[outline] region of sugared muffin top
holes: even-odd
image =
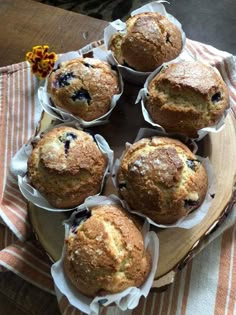
[[[144,243],[142,233],[131,218],[131,216],[127,214],[123,208],[115,204],[109,205],[100,205],[92,208],[86,213],[82,221],[80,219],[81,214],[78,213],[79,224],[72,227],[71,232],[67,240],[67,247],[64,262],[65,273],[79,291],[88,296],[92,296],[110,294],[119,292],[131,286],[141,286],[148,276],[151,266],[151,257],[149,252],[144,247]]]
[[[169,132],[179,132],[192,137],[197,137],[197,131],[202,128],[211,126],[217,123],[222,116],[224,112],[229,105],[229,93],[226,85],[218,72],[211,66],[198,61],[184,61],[171,64],[166,67],[151,80],[148,86],[148,97],[145,105],[153,121],[159,124]]]
[[[180,53],[183,46],[181,32],[176,25],[171,22],[164,16],[158,13],[150,12],[146,12],[135,15],[129,18],[126,23],[126,33],[115,33],[112,37],[109,44],[109,48],[113,52],[114,56],[120,64],[125,65],[139,71],[146,72],[150,72],[154,70],[165,62],[175,59]]]
[[[71,208],[83,203],[86,197],[99,193],[102,181],[108,162],[106,157],[100,150],[93,138],[87,133],[68,126],[61,126],[53,129],[44,135],[36,144],[28,160],[28,176],[30,184],[42,193],[52,206],[59,208]]]
[[[205,169],[201,163],[191,151],[184,144],[177,140],[164,137],[155,137],[151,138],[145,138],[140,140],[129,147],[125,152],[121,160],[117,175],[117,183],[119,192],[121,196],[128,204],[133,209],[145,215],[150,218],[155,222],[161,224],[170,224],[175,222],[200,206],[204,199],[206,194],[208,181]]]
[[[107,62],[92,58],[77,58],[63,63],[58,66],[58,68],[51,72],[48,81],[47,90],[54,105],[64,110],[77,116],[86,121],[90,121],[100,117],[107,113],[110,109],[113,95],[120,93],[120,86],[119,77],[116,71],[111,69],[111,67]]]

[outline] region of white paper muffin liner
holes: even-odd
[[[112,35],[118,32],[122,33],[126,33],[126,24],[119,19],[110,23],[104,30],[104,44],[108,52],[108,56],[109,60],[117,65],[123,78],[132,83],[137,84],[143,84],[150,73],[151,72],[145,72],[137,71],[125,66],[119,64],[113,55],[112,51],[109,48],[109,42]],[[141,13],[148,12],[155,12],[159,13],[167,18],[171,22],[176,25],[181,32],[182,38],[183,47],[181,48],[183,53],[184,49],[186,39],[186,36],[179,21],[177,19],[167,12],[163,4],[161,4],[168,1],[159,1],[155,1],[147,4],[131,12],[131,16]],[[156,69],[161,69],[162,65]]]
[[[146,80],[143,87],[139,92],[136,100],[136,104],[140,102],[141,100],[141,105],[143,117],[145,121],[152,125],[154,127],[160,129],[165,132],[166,132],[164,128],[159,124],[154,122],[145,106],[145,104],[148,98],[148,86],[151,80],[156,76],[157,76],[161,69],[158,68],[149,75]],[[215,133],[219,132],[224,128],[225,124],[225,119],[230,109],[230,107],[231,99],[228,106],[219,121],[214,125],[200,129],[197,131],[198,137],[194,138],[195,141],[199,141],[205,137],[208,133]],[[179,62],[184,61],[192,61],[197,60],[188,52],[186,51],[174,60],[167,62],[163,64],[162,68],[168,67],[168,65]],[[217,74],[221,77],[220,73],[216,67],[212,66],[212,67]],[[208,66],[210,65],[201,60],[201,63],[205,64]]]
[[[55,118],[65,122],[69,122],[75,120],[78,122],[81,128],[85,128],[89,127],[103,124],[107,123],[110,116],[117,103],[123,92],[124,86],[122,77],[117,66],[117,73],[119,78],[120,92],[121,93],[113,95],[111,102],[109,111],[103,115],[95,119],[90,121],[86,121],[79,117],[68,112],[64,109],[60,108],[59,106],[53,105],[50,99],[50,94],[47,92],[48,78],[45,79],[44,85],[39,87],[38,92],[38,98],[41,105],[44,111]],[[58,59],[55,64],[54,68],[57,68],[57,65],[63,62],[71,60],[76,58],[83,57],[83,54],[90,52],[93,54],[93,58],[108,62],[111,65],[117,65],[113,61],[108,58],[108,53],[103,49],[99,47],[93,49],[91,44],[86,46],[78,51],[73,51],[60,55]]]
[[[149,248],[152,258],[152,266],[148,277],[145,282],[140,288],[134,287],[130,287],[119,293],[102,296],[98,296],[94,298],[87,297],[77,290],[70,281],[64,272],[63,261],[65,255],[66,245],[64,245],[62,255],[59,261],[53,264],[51,268],[51,272],[56,290],[65,295],[69,301],[74,307],[87,314],[94,315],[99,314],[99,305],[107,306],[114,304],[123,311],[130,309],[134,309],[138,304],[141,296],[147,297],[152,285],[156,273],[159,255],[159,241],[156,233],[149,231],[149,224],[146,220],[143,227],[143,232],[145,248]],[[97,205],[112,204],[117,204],[122,206],[122,202],[116,195],[111,195],[107,197],[103,196],[88,197],[85,201],[84,205],[79,207],[77,211],[73,213],[69,220],[65,221],[65,239],[68,237],[70,229],[74,221],[75,215],[79,212]]]
[[[52,206],[42,194],[29,183],[27,176],[27,165],[28,159],[31,153],[33,148],[32,143],[35,140],[40,139],[40,134],[35,137],[30,139],[27,144],[23,145],[19,151],[14,156],[11,161],[10,170],[13,175],[17,176],[18,180],[18,185],[20,190],[22,194],[28,201],[37,206],[48,211],[59,212],[64,212],[73,210],[78,207],[68,208],[56,208]],[[104,138],[100,134],[94,135],[94,139],[102,153],[107,157],[108,161],[107,167],[102,180],[100,191],[97,195],[101,193],[106,178],[111,171],[113,162],[113,152]],[[74,122],[58,124],[48,129],[43,132],[44,133],[54,128],[61,126],[68,126],[80,129],[78,123],[74,121]]]
[[[206,195],[204,200],[200,207],[195,210],[184,217],[180,219],[174,224],[159,224],[155,222],[151,219],[140,212],[136,209],[134,210],[129,207],[127,202],[123,200],[124,207],[132,213],[147,219],[150,224],[156,227],[165,228],[173,228],[177,227],[179,228],[190,229],[200,223],[204,218],[208,212],[212,204],[215,195],[216,189],[216,179],[214,171],[209,159],[196,155],[197,159],[202,163],[206,170],[208,178],[208,187]],[[141,128],[134,142],[136,142],[143,138],[147,138],[155,136],[160,136],[171,137],[170,134],[165,133],[160,130],[156,130],[147,128]],[[112,177],[113,183],[117,190],[119,191],[117,183],[117,174],[123,157],[125,153],[125,150],[120,158],[115,161],[112,172]],[[197,150],[196,142],[192,141],[187,145],[193,147],[192,152],[195,154]],[[126,150],[132,144],[126,143]],[[178,136],[176,134],[172,134],[174,138],[178,139]]]

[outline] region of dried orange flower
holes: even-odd
[[[26,54],[26,59],[31,65],[31,69],[34,75],[35,74],[38,78],[42,79],[45,79],[46,77],[53,68],[56,60],[57,60],[57,55],[53,52],[49,52],[49,46],[45,45],[41,46],[34,46],[31,51]]]

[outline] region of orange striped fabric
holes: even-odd
[[[221,251],[219,271],[219,282],[218,282],[216,299],[215,308],[215,314],[235,314],[236,292],[236,225],[231,227],[231,228],[224,232],[221,243]]]
[[[32,77],[28,63],[22,63],[2,68],[0,73],[1,77],[1,132],[0,163],[2,171],[0,181],[1,218],[19,239],[26,240],[30,232],[30,226],[28,220],[26,203],[23,199],[18,189],[16,179],[9,174],[9,166],[11,158],[30,137],[33,133],[37,122],[39,118],[39,110],[37,113],[35,101],[36,97],[35,90],[37,86],[37,82]]]
[[[27,213],[27,204],[20,194],[16,180],[9,172],[9,166],[11,158],[16,152],[33,134],[41,112],[37,99],[37,92],[38,82],[34,79],[26,62],[0,68],[0,132],[1,136],[0,157],[1,174],[0,179],[0,237],[0,271],[9,270],[46,291],[55,294],[53,283],[50,272],[51,262],[33,237]],[[122,312],[113,307],[101,308],[100,315],[122,314],[131,315],[163,315],[222,314],[233,315],[236,311],[235,301],[236,291],[236,256],[235,239],[236,227],[235,218],[235,208],[226,224],[221,229],[220,235],[213,241],[215,233],[207,241],[198,254],[181,272],[177,273],[174,283],[163,292],[151,292],[146,299],[141,299],[136,309]],[[234,60],[230,54],[191,40],[187,40],[186,49],[197,59],[203,60],[217,67],[228,86],[230,91],[232,109],[236,115],[236,75]],[[57,296],[62,315],[82,315],[82,313],[71,306],[66,298],[58,293]]]

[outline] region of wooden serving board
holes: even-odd
[[[236,144],[235,119],[231,111],[226,118],[224,129],[217,133],[211,133],[199,142],[199,149],[198,154],[204,156],[208,156],[215,170],[217,181],[216,194],[212,205],[203,221],[193,228],[188,230],[179,228],[163,229],[153,228],[160,240],[160,256],[156,275],[153,287],[158,288],[162,287],[173,282],[176,273],[197,251],[202,242],[213,229],[222,222],[226,212],[230,210],[235,199],[234,191],[236,167]],[[114,151],[115,158],[119,157],[124,149],[126,142],[133,142],[137,134],[140,127],[151,127],[144,120],[142,114],[140,104],[135,104],[136,97],[140,87],[125,83],[125,89],[122,96],[110,117],[110,123],[97,127],[89,128],[92,132],[101,134],[108,142],[110,146]],[[42,246],[49,256],[54,261],[58,260],[61,254],[64,238],[64,228],[62,223],[70,214],[70,212],[58,213],[48,212],[29,203],[29,211],[33,228],[36,235]],[[48,115],[44,113],[37,132],[41,132],[51,124],[52,120]],[[102,194],[107,195],[113,193],[117,193],[109,176]]]

